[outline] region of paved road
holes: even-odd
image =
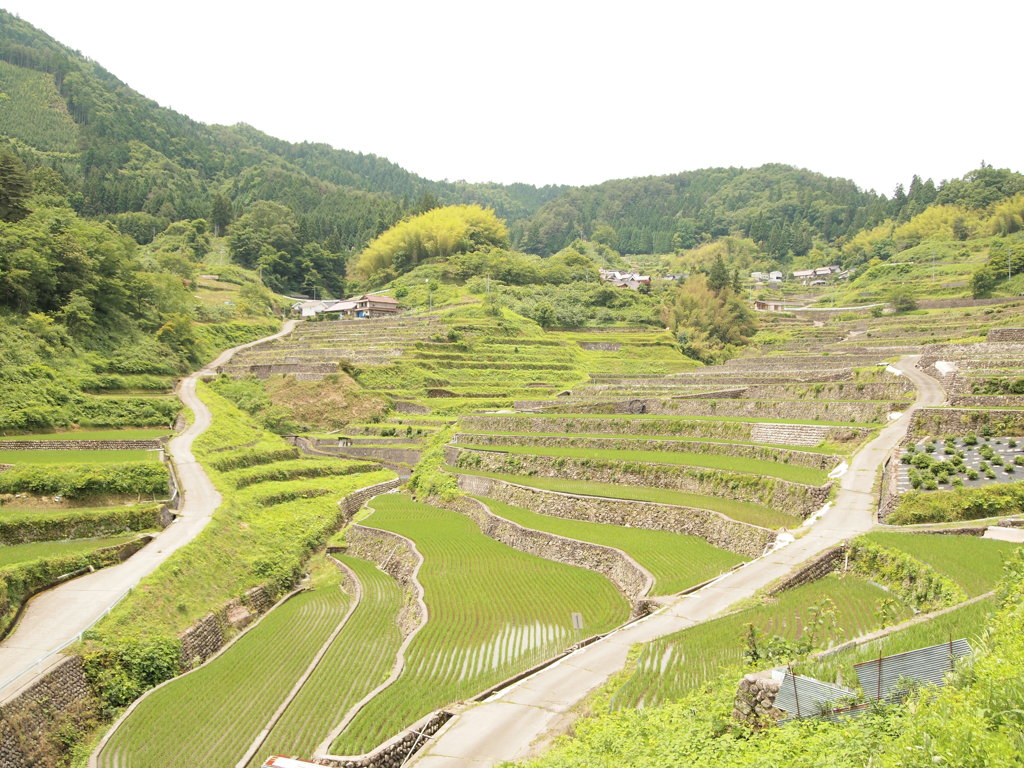
[[[13,633],[0,646],[0,704],[15,695],[63,658],[56,652],[73,641],[107,612],[110,606],[178,549],[192,540],[204,528],[222,499],[191,452],[192,443],[212,422],[211,412],[196,396],[197,381],[228,361],[238,351],[289,334],[297,322],[291,319],[274,335],[225,351],[206,367],[182,380],[178,390],[180,399],[196,416],[187,430],[169,442],[168,451],[175,466],[183,503],[177,519],[144,548],[125,562],[67,582],[32,599]],[[23,669],[15,679],[9,679]]]
[[[915,384],[919,394],[913,406],[899,419],[889,424],[852,459],[831,509],[818,520],[806,534],[788,546],[749,563],[695,593],[681,598],[662,610],[571,655],[518,684],[457,715],[410,764],[422,768],[486,768],[507,760],[519,760],[537,754],[574,719],[570,710],[624,666],[629,648],[636,643],[649,641],[708,620],[741,599],[749,596],[811,557],[845,539],[871,529],[878,500],[872,491],[878,467],[906,432],[913,409],[943,404],[946,396],[939,383],[914,367],[920,356],[903,357],[897,367]]]

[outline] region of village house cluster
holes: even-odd
[[[806,286],[826,285],[830,282],[837,279],[846,279],[850,273],[837,264],[809,269],[792,271],[792,277]],[[758,283],[779,284],[783,282],[783,273],[779,271],[763,272],[755,271],[750,274],[751,279]]]
[[[310,318],[322,315],[333,317],[337,319],[348,318],[368,319],[395,315],[399,310],[399,303],[397,299],[384,295],[368,294],[352,298],[340,300],[329,299],[325,300],[308,300],[298,302],[292,305],[292,312],[304,318]]]
[[[599,277],[617,287],[624,287],[634,290],[639,290],[641,286],[645,285],[649,286],[651,281],[651,276],[630,272],[623,272],[601,269]]]

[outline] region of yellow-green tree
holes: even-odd
[[[458,205],[437,208],[402,221],[373,240],[358,256],[353,271],[358,277],[374,284],[382,283],[414,267],[425,260],[439,258],[443,259],[455,254],[508,245],[508,230],[505,222],[497,217],[492,210],[476,205]]]

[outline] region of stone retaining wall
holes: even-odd
[[[68,656],[42,676],[26,690],[0,708],[0,765],[4,768],[34,768],[46,764],[57,764],[57,745],[61,740],[54,735],[90,728],[90,723],[101,718],[101,703],[94,695],[85,675],[81,656]]]
[[[1013,328],[994,328],[988,331],[986,339],[989,342],[1024,342],[1024,328],[1018,327]]]
[[[917,437],[930,435],[935,436],[944,436],[948,435],[961,436],[978,432],[987,425],[997,435],[1024,435],[1024,411],[1008,410],[978,410],[947,408],[923,408],[915,411],[912,417],[908,434]]]
[[[144,440],[8,440],[0,441],[0,450],[160,450],[163,446],[165,439],[146,439]]]
[[[632,436],[675,436],[700,437],[749,441],[753,424],[748,423],[680,420],[665,419],[647,420],[589,418],[567,416],[563,417],[542,417],[523,414],[496,415],[484,414],[468,414],[461,419],[460,424],[465,431],[530,433],[535,432],[570,434],[602,434]]]
[[[545,477],[583,480],[624,485],[653,487],[712,496],[717,496],[766,505],[796,515],[806,517],[821,507],[828,498],[831,485],[810,486],[761,475],[732,473],[720,470],[669,465],[589,459],[519,455],[461,449],[455,446],[447,446],[446,459],[452,466],[508,475],[537,475]]]
[[[209,613],[190,628],[181,633],[180,665],[183,670],[192,669],[200,665],[220,650],[231,637],[273,606],[274,602],[264,586],[257,586],[246,591],[244,597],[232,599],[218,611]]]
[[[782,592],[820,579],[837,570],[845,560],[849,548],[845,543],[825,551],[800,568],[794,573],[771,587],[767,593],[772,597]]]
[[[583,350],[596,351],[619,351],[622,345],[617,342],[578,342],[578,346]]]
[[[310,760],[316,764],[338,768],[399,768],[407,762],[410,757],[421,749],[428,741],[453,715],[449,712],[441,710],[433,713],[422,719],[403,732],[393,737],[372,752],[357,756],[326,756]]]
[[[396,580],[405,595],[421,595],[421,590],[415,575],[420,562],[420,556],[410,545],[406,538],[391,532],[360,525],[353,525],[345,533],[345,547],[337,550],[375,563]],[[421,625],[424,617],[424,608],[418,600],[406,599],[397,619],[403,638]]]
[[[670,532],[700,537],[717,547],[751,558],[759,557],[776,538],[776,532],[733,520],[711,510],[644,502],[606,499],[538,490],[491,478],[469,475],[458,475],[458,487],[466,493],[487,497],[543,514],[570,519]]]
[[[639,601],[654,587],[654,577],[633,559],[618,549],[525,527],[497,515],[487,508],[486,504],[467,497],[461,497],[451,501],[432,499],[431,503],[463,514],[473,519],[483,534],[510,547],[535,556],[600,573],[614,583],[630,602],[634,616],[645,615],[647,606]]]
[[[656,440],[629,438],[614,438],[558,437],[530,435],[495,435],[460,433],[453,436],[452,443],[488,446],[509,446],[570,447],[583,449],[673,452],[685,452],[742,457],[829,470],[841,463],[840,457],[832,455],[730,443],[695,442],[680,440]]]
[[[549,401],[515,401],[516,409],[541,409],[561,413],[636,414],[725,417],[730,418],[765,418],[874,423],[886,423],[890,412],[902,412],[912,404],[908,401],[899,402],[817,400],[803,400],[783,401],[773,400],[636,398],[617,401],[565,404]]]
[[[950,396],[948,400],[949,405],[953,407],[968,408],[1024,408],[1024,396],[1016,395],[964,395],[956,394]]]
[[[770,675],[753,673],[744,676],[740,681],[734,703],[733,718],[756,727],[774,724],[784,716],[783,712],[775,707],[774,703],[780,688],[779,682],[773,680]]]

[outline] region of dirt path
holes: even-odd
[[[278,338],[291,332],[297,321],[289,320],[277,334],[227,350],[206,366],[182,380],[178,389],[180,400],[194,412],[194,421],[184,432],[170,441],[168,451],[175,468],[183,503],[177,519],[144,548],[125,562],[64,583],[33,598],[28,604],[14,632],[0,644],[0,703],[8,700],[33,682],[62,658],[59,652],[104,616],[115,603],[141,579],[153,571],[176,550],[188,543],[204,528],[222,499],[191,452],[192,443],[212,423],[212,414],[195,393],[198,379],[212,374],[238,351]]]
[[[914,409],[943,404],[946,395],[939,383],[915,368],[919,356],[903,357],[896,367],[913,382],[919,393],[914,405],[856,454],[842,480],[833,506],[801,538],[726,575],[693,594],[681,598],[664,609],[577,652],[454,717],[410,764],[422,768],[487,768],[503,761],[520,760],[539,753],[574,719],[573,708],[624,666],[629,648],[637,642],[647,642],[707,620],[789,572],[804,561],[843,540],[869,530],[873,525],[877,501],[873,488],[878,467],[906,433]]]

